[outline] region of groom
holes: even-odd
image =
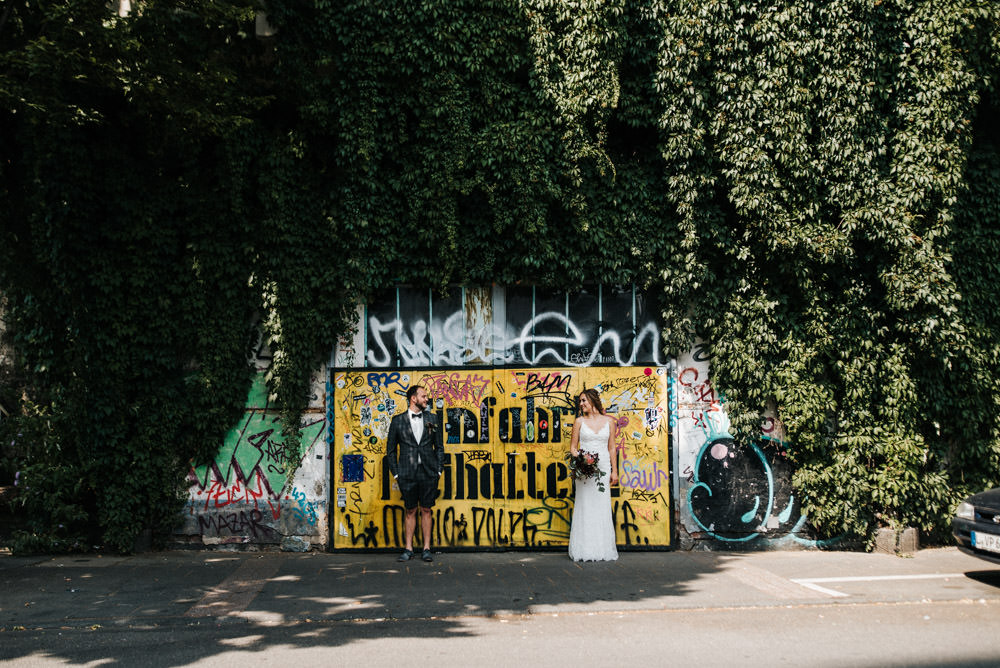
[[[392,418],[389,429],[386,448],[389,472],[397,479],[406,511],[404,527],[405,531],[405,548],[398,561],[409,561],[413,556],[412,542],[416,524],[416,513],[418,504],[421,510],[421,527],[423,538],[422,560],[432,562],[431,548],[432,509],[438,492],[438,480],[444,467],[445,460],[442,435],[436,417],[426,410],[429,398],[426,391],[421,385],[413,385],[407,390],[408,410]]]

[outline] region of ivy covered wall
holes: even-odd
[[[957,499],[1000,478],[998,291],[1000,240],[1000,142],[994,121],[1000,109],[1000,7],[980,0],[686,1],[414,0],[398,3],[268,0],[272,37],[255,37],[256,4],[141,1],[120,18],[101,0],[8,2],[0,12],[0,284],[19,371],[2,391],[16,399],[20,417],[5,422],[4,455],[24,483],[20,500],[34,524],[19,539],[21,548],[102,544],[126,550],[146,527],[160,533],[175,523],[190,462],[207,463],[241,414],[252,379],[254,333],[262,326],[274,355],[267,379],[286,424],[297,425],[308,400],[311,374],[336,340],[349,335],[355,304],[391,285],[533,285],[572,290],[585,283],[635,283],[662,294],[666,354],[686,352],[697,336],[710,343],[714,388],[725,397],[736,440],[752,438],[768,409],[786,426],[803,507],[821,534],[867,536],[879,525],[940,530]],[[290,461],[300,449],[294,429],[285,440]]]

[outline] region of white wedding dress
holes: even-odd
[[[608,444],[610,431],[610,424],[606,420],[604,426],[595,433],[588,425],[581,424],[579,439],[580,450],[596,454],[598,458],[598,469],[603,472],[602,479],[605,491],[600,491],[595,478],[575,481],[575,502],[572,515],[568,554],[575,561],[599,561],[618,560],[611,507],[610,465]]]

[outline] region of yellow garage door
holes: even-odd
[[[617,459],[621,482],[612,492],[613,515],[619,547],[669,547],[671,542],[671,486],[667,367],[636,367],[451,369],[334,371],[331,397],[334,428],[331,470],[334,512],[330,513],[333,550],[396,548],[403,546],[403,507],[399,492],[385,464],[385,441],[391,418],[406,409],[405,391],[413,384],[424,385],[431,398],[429,406],[444,427],[446,462],[434,511],[434,546],[444,548],[560,547],[568,543],[574,491],[565,461],[575,414],[575,398],[585,387],[597,388],[608,413],[618,421]]]

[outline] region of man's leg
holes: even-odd
[[[432,513],[432,508],[425,508],[421,507],[421,527],[423,535],[423,540],[424,550],[429,550],[431,546]]]
[[[412,551],[412,543],[416,525],[416,519],[417,507],[410,509],[406,509],[406,513],[404,522],[405,540],[405,549],[408,551]]]

